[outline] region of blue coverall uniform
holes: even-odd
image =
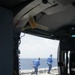
[[[37,74],[38,70],[38,66],[40,65],[40,60],[34,60],[33,62],[33,66],[35,70],[35,71],[33,72]]]
[[[52,57],[50,57],[47,59],[47,63],[49,67],[48,72],[49,74],[52,67],[52,63],[53,61]]]

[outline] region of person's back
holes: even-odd
[[[38,67],[40,64],[40,60],[35,60],[34,59],[33,64],[34,67]]]

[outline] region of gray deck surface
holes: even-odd
[[[48,74],[46,70],[46,72],[40,72],[39,74],[39,71],[37,75],[58,75],[58,70],[56,69],[53,70],[52,69],[50,74]],[[21,73],[21,75],[31,75],[31,74],[32,73],[24,74],[26,73]],[[37,74],[32,74],[32,75],[36,75]]]

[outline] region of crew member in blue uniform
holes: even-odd
[[[48,69],[48,73],[49,75],[52,67],[53,58],[52,57],[52,53],[49,58],[48,56],[47,63],[49,68]]]
[[[40,58],[37,59],[33,61],[34,72],[31,74],[35,73],[36,75],[38,72],[38,68],[40,64]]]

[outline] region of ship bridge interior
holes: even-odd
[[[9,0],[11,1],[5,0],[0,0],[0,42],[0,49],[1,47],[0,54],[1,61],[0,64],[0,74],[3,75],[19,75],[19,57],[18,53],[19,51],[18,49],[20,41],[20,36],[21,32],[26,33],[33,35],[47,38],[51,39],[55,39],[60,41],[58,53],[58,59],[59,75],[75,75],[75,61],[74,56],[75,58],[75,0]],[[70,51],[70,58],[68,58],[68,51]],[[68,62],[69,64],[69,74],[68,71]],[[66,53],[66,61],[65,59],[65,52]],[[64,65],[65,60],[66,62]]]

